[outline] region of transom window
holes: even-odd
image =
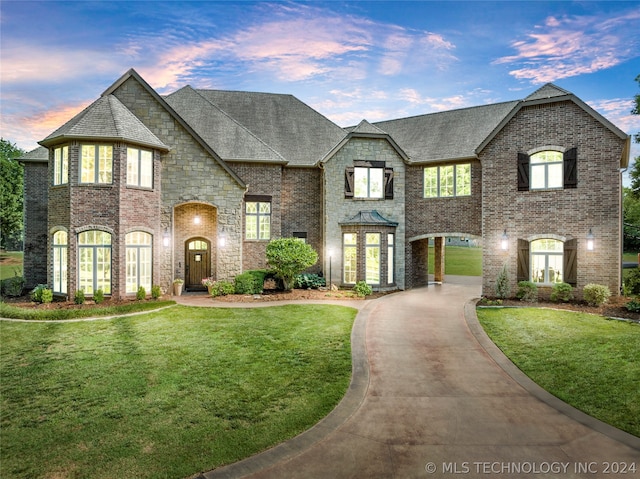
[[[69,165],[68,156],[68,146],[62,146],[64,147],[54,148],[54,178],[53,183],[54,185],[67,184],[68,182]]]
[[[188,243],[188,249],[191,250],[206,250],[208,249],[208,245],[206,241],[202,240],[194,240]]]
[[[246,215],[246,239],[251,240],[266,240],[270,239],[271,202],[246,202],[246,207],[245,211]]]
[[[345,284],[355,284],[357,279],[357,233],[345,233],[343,236],[343,280]]]
[[[531,281],[535,283],[542,283],[550,284],[563,282],[563,257],[564,243],[560,241],[552,239],[539,239],[531,242],[530,246],[531,264]]]
[[[153,188],[153,155],[151,151],[134,148],[127,148],[127,185],[149,188]]]
[[[81,151],[80,170],[80,183],[112,184],[113,168],[113,147],[109,145],[82,145]]]
[[[540,189],[563,188],[563,154],[558,151],[542,151],[530,156],[530,189]]]
[[[111,294],[111,234],[103,231],[95,230],[83,232],[78,235],[78,244],[79,258],[78,262],[79,270],[79,289],[83,290],[85,294],[92,295],[98,289],[102,290],[104,294]]]
[[[373,284],[375,285],[380,284],[380,233],[367,233],[366,235],[365,256],[366,276],[365,280],[367,284]]]
[[[53,236],[53,292],[67,294],[67,280],[68,258],[68,235],[66,231],[57,231]]]
[[[362,167],[354,167],[354,197],[359,198],[384,198],[384,168]]]
[[[432,167],[426,167],[424,170],[424,198],[467,196],[471,195],[471,164],[457,164],[451,165]]]
[[[152,235],[147,232],[130,232],[126,236],[126,293],[136,293],[141,285],[147,292],[151,290],[152,284]]]

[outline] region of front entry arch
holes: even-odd
[[[202,283],[202,279],[211,276],[211,245],[209,240],[201,237],[187,240],[185,247],[185,289],[190,291],[197,290],[205,290],[206,288]]]

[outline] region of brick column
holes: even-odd
[[[434,240],[434,282],[444,282],[445,256],[444,237],[435,237]]]

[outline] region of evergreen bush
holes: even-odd
[[[210,289],[212,298],[213,297],[230,295],[235,293],[235,286],[232,282],[224,280],[220,280],[215,282]]]
[[[256,277],[248,271],[235,277],[234,282],[234,289],[236,294],[258,294],[262,292],[262,288],[258,288]]]
[[[364,281],[358,281],[355,285],[353,289],[357,296],[361,297],[365,297],[372,294],[373,291],[371,286],[369,285]]]
[[[508,297],[510,293],[510,289],[507,271],[506,265],[504,265],[496,280],[496,298],[504,299]]]
[[[6,278],[0,282],[0,294],[3,295],[13,297],[17,297],[21,295],[24,288],[25,281],[23,277],[15,273],[13,277]]]
[[[551,301],[556,302],[569,302],[574,298],[573,293],[573,288],[570,284],[562,282],[554,284],[552,292],[550,297]]]
[[[136,295],[136,299],[139,300],[144,300],[146,297],[146,291],[144,287],[142,286],[140,286],[137,291]]]
[[[583,297],[586,302],[591,306],[600,306],[608,301],[608,298],[612,295],[608,287],[603,285],[597,284],[587,284],[583,289]]]
[[[162,295],[162,291],[160,286],[158,285],[152,285],[151,291],[151,295],[152,299],[156,300],[160,298]]]
[[[96,304],[99,304],[103,302],[104,300],[104,292],[103,290],[99,288],[100,289],[95,290],[93,295],[93,299]]]
[[[516,293],[516,297],[521,301],[530,302],[538,302],[538,288],[536,284],[530,281],[520,281],[518,284],[518,288]]]
[[[83,290],[77,290],[75,293],[74,298],[74,302],[79,305],[84,304],[85,300],[85,295]]]

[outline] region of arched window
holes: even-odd
[[[136,293],[140,286],[144,287],[147,292],[151,291],[152,281],[152,235],[144,232],[136,231],[127,234],[125,239],[126,245],[126,293]]]
[[[531,180],[531,189],[540,189],[563,188],[563,154],[558,151],[541,151],[530,156]]]
[[[78,250],[79,254],[78,267],[79,268],[78,279],[79,289],[83,290],[85,294],[92,295],[97,288],[102,290],[104,294],[111,294],[111,234],[107,232],[96,230],[84,231],[78,235]]]
[[[53,236],[53,292],[65,294],[67,293],[67,279],[68,257],[68,235],[66,231],[57,231]]]
[[[554,239],[540,239],[530,242],[531,268],[531,281],[535,283],[550,284],[563,282],[563,271],[564,243]]]

